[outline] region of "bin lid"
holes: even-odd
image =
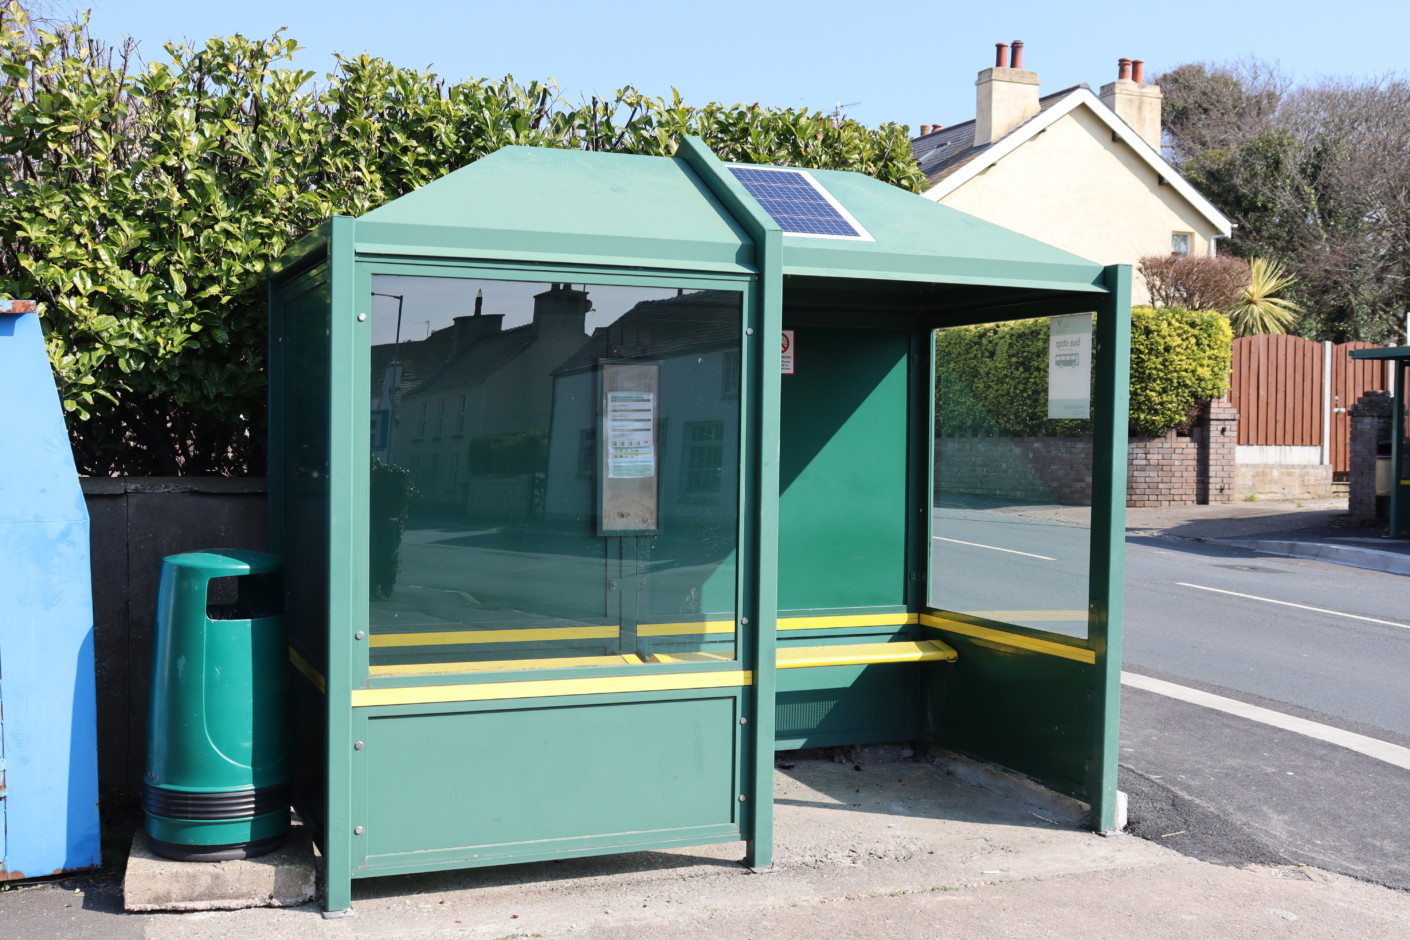
[[[164,560],[165,565],[204,570],[219,576],[232,576],[275,573],[281,569],[281,561],[278,555],[243,549],[210,549],[167,556]]]

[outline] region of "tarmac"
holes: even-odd
[[[554,862],[362,880],[354,883],[354,918],[324,920],[317,905],[176,913],[124,913],[121,881],[113,877],[75,876],[0,889],[0,935],[9,938],[381,938],[708,938],[901,937],[1402,938],[1410,936],[1410,894],[1301,865],[1229,867],[1184,857],[1160,843],[1120,833],[1103,837],[1085,830],[1073,804],[958,762],[884,748],[781,754],[776,769],[775,871],[755,874],[742,866],[742,843]],[[1348,523],[1343,499],[1128,510],[1128,536],[1188,538],[1410,574],[1410,540],[1390,540]]]

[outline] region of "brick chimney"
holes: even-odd
[[[1023,41],[1013,41],[1011,58],[1009,43],[996,43],[996,63],[994,67],[981,71],[976,80],[977,94],[975,128],[975,145],[982,146],[1000,138],[1023,122],[1039,112],[1039,79],[1037,73],[1022,69]]]
[[[1143,61],[1121,58],[1118,62],[1118,75],[1117,80],[1101,87],[1100,98],[1109,107],[1147,143],[1159,153],[1161,149],[1161,119],[1162,93],[1158,86],[1143,83]]]
[[[452,346],[449,358],[454,358],[482,337],[500,332],[504,318],[502,314],[483,315],[483,291],[478,291],[475,302],[473,316],[461,316],[453,318]]]
[[[585,290],[576,289],[567,283],[553,283],[550,289],[534,296],[533,323],[541,334],[551,331],[565,330],[580,337],[585,331],[585,314],[593,307]]]

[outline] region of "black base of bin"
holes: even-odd
[[[287,833],[251,842],[228,845],[199,846],[171,844],[148,836],[148,846],[154,854],[174,861],[191,862],[215,862],[253,858],[268,854],[280,848],[287,838]]]

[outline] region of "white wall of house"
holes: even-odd
[[[993,165],[938,200],[942,203],[1102,264],[1137,264],[1141,256],[1169,254],[1172,232],[1191,233],[1191,255],[1206,256],[1216,228],[1171,185],[1161,185],[1159,174],[1124,142],[1112,140],[1112,130],[1085,106],[1079,106]],[[1133,301],[1144,304],[1150,298],[1138,274],[1133,283]]]

